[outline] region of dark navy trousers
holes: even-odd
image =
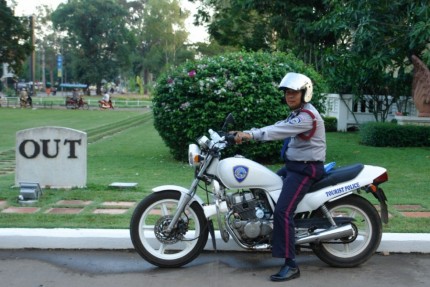
[[[322,162],[301,162],[287,161],[285,167],[277,173],[284,176],[282,190],[274,211],[274,225],[272,243],[272,257],[295,259],[295,236],[294,213],[298,204],[308,191],[313,183],[321,178],[324,173],[324,166]]]

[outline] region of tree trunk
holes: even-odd
[[[148,69],[145,68],[144,71],[143,79],[144,89],[144,95],[147,95],[148,94],[148,90],[147,86],[148,88],[149,77],[149,73]]]
[[[96,95],[101,95],[102,94],[101,89],[101,83],[97,83],[96,88]]]

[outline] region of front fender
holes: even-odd
[[[175,185],[162,185],[164,186],[159,186],[152,189],[153,192],[158,192],[170,190],[177,191],[184,195],[188,193],[189,191],[189,190],[183,187]],[[201,205],[199,206],[203,206],[204,202],[196,193],[192,199],[189,204],[190,204],[195,201],[196,201]]]
[[[207,205],[198,195],[194,195],[194,196],[190,202],[189,205],[193,203],[194,202],[198,202],[203,209],[204,212],[207,219],[208,218],[217,214],[218,211],[224,212],[224,213],[228,211],[227,205],[225,201],[221,202],[218,206],[215,204],[211,204]],[[151,190],[154,192],[171,191],[171,190],[180,192],[182,196],[186,194],[190,191],[189,190],[183,187],[174,185],[165,185],[157,187],[156,187]]]

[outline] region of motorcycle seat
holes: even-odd
[[[308,192],[313,192],[321,189],[328,186],[332,186],[342,182],[350,180],[354,178],[361,172],[364,167],[364,164],[355,164],[343,167],[334,169],[324,174],[322,178],[318,181],[313,184]]]

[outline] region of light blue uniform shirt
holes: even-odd
[[[308,135],[313,126],[313,119],[308,113],[298,110],[293,111],[287,119],[279,121],[272,125],[260,128],[253,128],[250,130],[244,132],[252,133],[254,140],[259,141],[264,141],[283,140],[286,138],[291,137],[291,139],[286,152],[286,158],[291,161],[325,161],[326,153],[326,144],[324,123],[322,117],[312,104],[308,103],[302,106],[314,114],[317,125],[314,135],[308,140],[304,140],[297,135],[301,134]]]

